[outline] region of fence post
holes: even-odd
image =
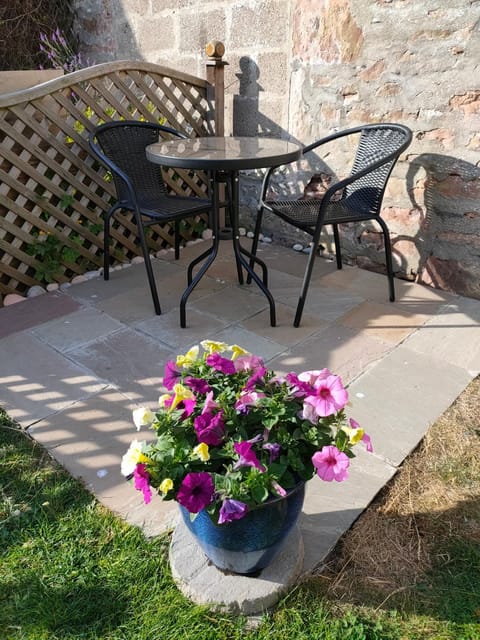
[[[206,64],[206,78],[209,85],[207,92],[207,97],[209,101],[214,103],[215,108],[214,119],[216,136],[224,136],[224,130],[225,93],[224,80],[224,67],[227,63],[223,59],[225,48],[222,42],[216,41],[210,41],[205,48],[205,52],[208,57]]]

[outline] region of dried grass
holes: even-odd
[[[320,575],[329,596],[356,602],[361,592],[376,592],[381,601],[379,607],[391,597],[415,585],[438,558],[435,554],[439,542],[461,536],[480,541],[480,377],[477,377],[446,412],[429,430],[419,448],[406,460],[393,480],[380,494],[344,537],[328,560]]]

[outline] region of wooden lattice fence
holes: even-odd
[[[210,82],[165,67],[139,62],[113,62],[87,68],[26,90],[0,96],[0,294],[23,293],[30,287],[41,282],[55,281],[60,283],[102,264],[102,218],[114,193],[109,174],[89,154],[88,133],[99,123],[119,119],[135,119],[164,123],[191,136],[210,135],[215,132],[214,107]],[[125,216],[112,230],[113,244],[110,252],[120,262],[140,254],[131,217]],[[166,175],[167,184],[174,192],[204,195],[207,187],[205,175],[177,170]],[[153,251],[173,244],[173,229],[168,225],[153,227],[147,241]],[[187,240],[198,226],[198,218],[181,230]]]

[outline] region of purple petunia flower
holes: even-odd
[[[245,391],[249,391],[253,390],[258,382],[263,379],[268,370],[264,367],[261,367],[253,373],[249,378],[246,383],[244,389]]]
[[[223,419],[223,412],[221,411],[214,414],[209,412],[203,413],[195,418],[194,422],[194,426],[198,441],[209,445],[216,446],[220,445],[223,441],[225,432],[225,425]]]
[[[181,375],[181,373],[175,362],[172,360],[166,361],[165,370],[163,381],[163,384],[167,390],[172,390],[174,386],[177,382]]]
[[[150,503],[152,497],[152,493],[149,482],[150,478],[150,474],[146,470],[146,465],[142,463],[137,463],[133,473],[134,481],[134,485],[136,490],[142,491],[145,505],[146,504]]]
[[[213,353],[207,357],[206,361],[207,365],[224,374],[231,375],[235,373],[235,366],[232,360],[224,358],[217,353]]]
[[[240,356],[235,360],[235,367],[236,371],[255,371],[260,368],[264,366],[263,360],[261,357],[251,354]]]
[[[252,448],[253,444],[251,441],[243,441],[234,444],[234,448],[236,452],[240,457],[240,458],[234,465],[233,469],[237,469],[246,466],[254,467],[258,469],[262,472],[266,471],[265,467],[261,464]]]
[[[265,394],[258,392],[253,391],[249,392],[242,392],[239,398],[235,404],[235,409],[241,413],[244,414],[248,413],[250,407],[257,405],[259,400],[265,397]]]
[[[181,484],[176,497],[177,501],[191,513],[197,513],[210,504],[213,498],[214,492],[214,483],[209,473],[205,472],[201,472],[195,473],[193,472],[186,475]]]
[[[272,443],[267,442],[261,447],[265,450],[268,451],[270,457],[269,458],[269,464],[270,464],[279,457],[281,448],[281,445],[277,443]]]
[[[248,511],[248,505],[240,501],[233,499],[225,499],[223,502],[219,512],[218,524],[222,524],[227,522],[231,522],[235,520],[238,520],[244,517]]]
[[[184,380],[184,384],[193,391],[197,393],[203,394],[207,394],[211,389],[208,383],[203,379],[199,378],[195,378],[191,376],[187,376]]]

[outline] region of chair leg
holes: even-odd
[[[303,280],[301,292],[297,306],[294,321],[294,327],[299,327],[306,299],[315,259],[318,250],[320,235],[319,231],[314,237]]]
[[[111,219],[116,210],[120,208],[116,205],[113,205],[108,211],[105,215],[104,222],[103,254],[103,276],[105,281],[109,281],[110,251],[109,253],[110,245],[110,225]]]
[[[180,248],[180,226],[179,221],[175,221],[174,226],[174,254],[175,260],[179,260]]]
[[[389,298],[390,302],[395,302],[394,274],[393,270],[392,251],[390,237],[388,228],[384,220],[379,217],[378,216],[377,220],[381,227],[383,231],[386,262],[387,275],[388,279],[389,294]]]
[[[153,302],[156,315],[161,315],[161,310],[156,286],[150,256],[146,242],[143,226],[141,222],[140,215],[136,214],[135,218],[137,223],[138,235],[140,242],[144,259],[145,265]]]
[[[333,229],[335,248],[337,268],[342,270],[342,261],[340,241],[338,228],[338,224],[334,224],[332,225]]]
[[[256,256],[258,246],[259,236],[261,230],[263,218],[263,214],[264,210],[263,207],[259,207],[257,211],[256,223],[255,224],[254,235],[251,247],[250,252],[252,256]],[[255,261],[253,257],[250,260],[250,266],[253,270],[255,266]],[[252,280],[251,276],[247,274],[247,284],[250,284]]]

